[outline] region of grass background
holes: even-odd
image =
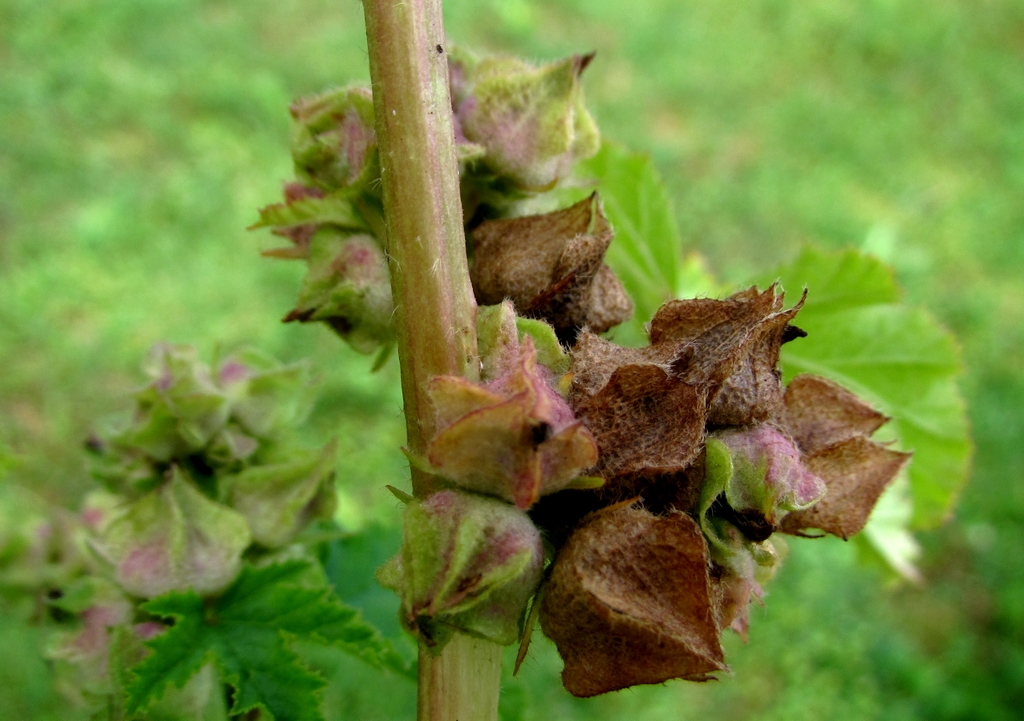
[[[700,251],[719,276],[738,280],[791,257],[803,243],[867,248],[893,264],[910,302],[931,307],[962,341],[966,370],[964,384],[977,446],[974,475],[950,524],[923,535],[925,587],[891,586],[882,572],[858,564],[852,548],[837,541],[797,542],[752,624],[749,646],[730,637],[726,645],[734,675],[714,684],[640,688],[584,702],[567,697],[556,681],[560,664],[548,643],[538,643],[519,680],[507,680],[501,713],[508,719],[948,719],[1014,719],[1024,705],[1024,199],[1024,1],[1012,0],[718,0],[714,2],[577,0],[447,0],[447,24],[452,41],[540,59],[597,49],[585,82],[589,102],[605,134],[651,154],[672,190],[687,250]],[[299,95],[367,77],[361,5],[355,0],[0,0],[0,439],[20,460],[7,482],[71,505],[89,487],[79,447],[97,418],[125,409],[144,351],[158,339],[197,344],[205,354],[250,342],[285,359],[312,358],[323,388],[309,435],[340,438],[341,521],[350,527],[394,527],[399,513],[382,486],[404,480],[396,364],[378,374],[323,329],[279,324],[297,289],[301,266],[259,258],[270,237],[243,231],[289,176],[287,102]],[[0,609],[0,719],[75,719],[82,715],[55,693],[38,652],[41,633],[13,609]],[[331,681],[326,708],[330,719],[412,719],[415,689],[334,653],[310,654]],[[340,560],[338,567],[373,619],[393,624],[389,597],[358,581],[356,569]]]

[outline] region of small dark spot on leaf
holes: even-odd
[[[437,52],[440,54],[444,53],[443,52],[443,48],[439,43],[436,47]]]

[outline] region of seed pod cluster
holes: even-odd
[[[540,613],[541,628],[554,640],[564,660],[563,683],[573,695],[590,696],[642,683],[659,683],[672,678],[699,680],[726,669],[718,635],[729,626],[745,636],[750,601],[759,600],[780,559],[771,537],[775,532],[802,533],[812,527],[846,538],[860,530],[880,494],[910,458],[868,438],[887,419],[832,382],[812,376],[799,376],[785,389],[777,367],[782,344],[805,334],[791,324],[804,300],[787,310],[775,286],[763,291],[752,288],[722,300],[702,299],[672,301],[659,309],[650,326],[650,346],[626,349],[584,331],[573,348],[568,403],[597,439],[599,459],[589,473],[606,479],[599,490],[559,493],[544,499],[530,513],[558,547]]]

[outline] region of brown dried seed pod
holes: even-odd
[[[706,543],[698,525],[683,512],[657,518],[645,510],[621,507],[598,513],[573,534],[556,559],[550,581],[542,603],[540,619],[543,632],[555,642],[566,665],[561,676],[566,689],[575,696],[588,697],[636,685],[660,683],[670,679],[707,680],[713,672],[726,670],[712,600]]]
[[[574,405],[598,393],[606,386],[612,375],[619,368],[626,365],[650,365],[659,367],[667,373],[671,371],[673,363],[680,349],[672,344],[635,348],[619,346],[592,333],[583,331],[572,349],[571,360],[572,381],[569,392],[570,403]]]
[[[593,433],[599,447],[599,458],[593,472],[610,480],[616,476],[637,473],[652,475],[656,473],[681,471],[691,464],[701,449],[704,441],[705,411],[704,393],[700,389],[674,378],[661,368],[653,365],[627,365],[617,369],[604,387],[595,395],[579,402],[575,409],[577,415]]]
[[[782,407],[783,389],[778,365],[781,347],[787,334],[787,329],[792,328],[789,323],[802,307],[803,299],[792,309],[769,316],[753,334],[751,340],[745,346],[736,367],[720,388],[709,406],[708,421],[709,425],[728,426],[738,426],[765,421]]]
[[[690,346],[692,355],[676,362],[675,372],[690,383],[709,385],[708,423],[713,426],[740,425],[764,421],[775,413],[782,404],[782,383],[777,367],[781,345],[794,335],[786,329],[802,306],[803,298],[791,309],[782,312],[783,298],[774,285],[762,293],[753,287],[723,300],[695,299],[673,301],[662,306],[652,321],[650,335],[653,346],[671,343]]]
[[[862,530],[880,495],[910,460],[911,454],[890,449],[863,436],[856,436],[803,457],[805,469],[824,480],[827,488],[824,498],[808,509],[790,513],[782,519],[780,530],[787,533],[799,534],[806,529],[820,529],[846,540]]]
[[[553,326],[562,340],[573,339],[580,328],[589,327],[598,332],[603,332],[631,317],[633,307],[619,281],[603,262],[604,255],[614,236],[596,193],[571,207],[551,213],[518,218],[486,221],[473,231],[474,257],[471,276],[477,301],[482,305],[493,305],[510,298],[525,316],[544,319]]]
[[[888,421],[888,417],[872,408],[851,392],[834,382],[818,376],[803,374],[792,379],[786,388],[782,418],[785,425],[798,446],[804,454],[810,454],[859,435],[869,436]]]

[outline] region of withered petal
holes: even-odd
[[[736,333],[742,334],[745,328],[757,324],[770,315],[780,310],[782,305],[782,296],[776,294],[774,285],[762,292],[753,287],[737,293],[726,299],[696,298],[670,301],[659,309],[652,320],[649,335],[652,344],[674,341],[691,341],[711,333],[720,339],[718,344],[727,344],[729,337]]]
[[[630,319],[634,312],[635,308],[622,283],[608,265],[602,265],[595,276],[590,287],[588,302],[582,304],[587,310],[585,317],[581,319],[580,326],[585,327],[596,333],[604,332]]]
[[[668,373],[679,350],[672,345],[650,346],[635,348],[620,346],[604,339],[590,332],[582,332],[571,352],[572,363],[571,367],[572,379],[569,395],[571,403],[575,404],[596,394],[607,385],[612,375],[618,368],[628,365],[649,365],[658,367]]]
[[[485,305],[498,304],[506,298],[512,299],[517,308],[525,308],[551,285],[566,276],[573,269],[560,262],[568,246],[582,236],[607,236],[603,249],[600,244],[588,246],[597,256],[598,264],[611,240],[611,231],[595,194],[567,208],[551,213],[516,218],[485,221],[473,231],[474,258],[471,275],[478,303]],[[584,256],[583,261],[593,262],[591,258]]]
[[[723,425],[738,426],[764,421],[778,412],[783,402],[783,391],[780,373],[777,368],[781,349],[790,322],[802,307],[804,300],[803,296],[793,308],[770,315],[751,333],[750,339],[739,352],[739,359],[730,375],[724,380],[709,406],[708,421],[709,425]]]
[[[542,215],[486,221],[473,231],[474,254],[471,276],[477,301],[484,306],[511,299],[526,317],[539,318],[549,322],[562,340],[574,339],[580,328],[588,326],[601,333],[632,315],[632,305],[621,284],[603,261],[604,255],[614,236],[596,193],[569,208]]]
[[[784,328],[802,306],[803,299],[789,311],[781,312],[784,295],[776,293],[776,285],[762,292],[752,287],[723,300],[707,299],[676,300],[663,305],[652,320],[650,338],[652,345],[674,344],[689,349],[689,355],[679,357],[673,371],[690,384],[707,386],[710,394],[709,422],[714,425],[742,425],[756,419],[763,420],[773,413],[781,399],[781,382],[775,371]],[[723,390],[726,395],[716,404],[716,395]]]
[[[712,600],[706,543],[698,525],[687,515],[676,512],[662,518],[634,508],[622,507],[597,513],[572,535],[557,557],[542,603],[540,617],[543,632],[555,642],[565,663],[562,678],[565,688],[576,697],[588,697],[636,685],[659,683],[675,678],[705,681],[711,673],[726,670]]]

